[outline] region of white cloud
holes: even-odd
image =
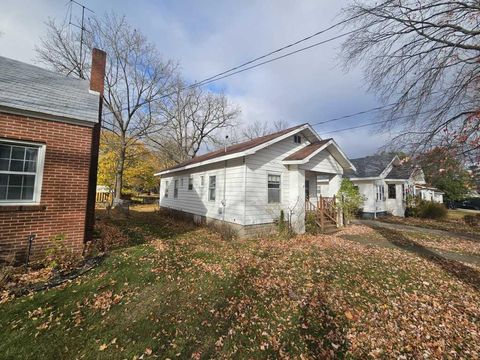
[[[113,9],[118,12],[126,14],[131,24],[144,32],[166,58],[173,58],[180,61],[183,72],[190,81],[200,80],[315,32],[332,24],[346,0],[332,2],[312,0],[297,2],[285,0],[252,1],[218,1],[214,0],[194,1],[107,1],[97,2],[84,0],[85,4],[100,14]],[[292,124],[307,122],[313,123],[365,109],[377,105],[372,96],[366,93],[363,79],[359,70],[346,74],[339,67],[338,50],[340,41],[323,45],[220,81],[216,86],[223,88],[232,101],[241,105],[243,121],[270,121],[282,118]],[[49,16],[63,19],[66,8],[63,1],[41,0],[35,2],[24,0],[3,0],[0,16],[0,29],[4,34],[0,39],[0,54],[29,62],[34,58],[34,46],[45,30],[43,23]],[[347,132],[332,134],[351,156],[365,155],[376,150],[386,138],[382,136],[372,135],[368,127]],[[365,117],[339,121],[316,128],[319,132],[342,128],[372,121]],[[305,45],[339,34],[335,31],[313,39]]]

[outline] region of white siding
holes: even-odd
[[[246,157],[247,184],[245,222],[246,225],[270,223],[279,217],[280,211],[282,208],[287,216],[289,205],[289,172],[288,167],[282,164],[283,159],[307,145],[307,141],[301,144],[294,143],[292,136],[257,152],[258,153]],[[268,204],[268,174],[279,174],[281,177],[281,204]]]
[[[343,169],[341,165],[337,161],[327,150],[323,150],[312,158],[308,163],[300,166],[301,169],[308,170],[325,173],[334,174],[343,174]]]
[[[395,216],[399,216],[403,217],[405,214],[405,203],[403,199],[402,187],[402,183],[398,183],[394,184],[390,183],[390,184],[395,185],[396,193],[396,198],[392,199],[389,199],[388,194],[388,184],[387,186],[385,196],[386,194],[386,207],[387,211]],[[405,186],[407,186],[406,184],[405,182]]]
[[[173,209],[239,224],[243,224],[244,208],[243,203],[244,195],[244,166],[242,157],[237,159],[228,160],[226,168],[224,162],[200,167],[171,174],[162,177],[160,185],[160,206]],[[208,199],[209,176],[216,176],[216,197],[214,202]],[[174,199],[174,180],[179,180],[178,198]],[[193,176],[193,189],[188,191],[188,180],[189,176]],[[169,188],[168,199],[165,195],[165,186],[168,181]],[[224,188],[226,189],[225,196],[225,207],[221,204],[224,197]],[[203,187],[201,184],[201,176],[205,177]],[[225,174],[226,172],[226,187],[224,187]],[[181,186],[182,182],[183,177],[183,186]]]

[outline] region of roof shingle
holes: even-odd
[[[50,115],[57,117],[77,120],[95,123],[98,122],[99,95],[89,92],[89,81],[70,78],[42,68],[0,56],[0,106],[32,112]]]
[[[360,178],[377,177],[381,175],[381,174],[390,163],[393,159],[395,155],[389,154],[381,154],[379,155],[374,155],[350,160],[354,165],[357,170],[355,173],[348,175],[348,177],[356,177]]]
[[[230,155],[248,150],[254,148],[259,145],[266,143],[290,132],[303,126],[307,124],[302,124],[297,126],[296,126],[270,134],[250,140],[229,146],[225,149],[220,149],[198,156],[179,164],[165,170],[163,171],[168,171],[180,168],[198,163],[205,161],[214,159],[221,156]]]
[[[327,139],[325,139],[321,141],[315,142],[306,146],[303,148],[285,158],[284,161],[289,161],[302,160],[306,158],[324,145],[331,140],[333,139],[331,138]]]

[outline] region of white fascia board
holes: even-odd
[[[373,181],[380,180],[384,179],[380,177],[364,177],[366,178],[358,177],[355,178],[353,177],[348,178],[352,181]]]
[[[380,175],[381,177],[385,177],[390,173],[393,168],[393,164],[395,160],[401,161],[400,160],[398,156],[399,155],[395,155],[391,161],[387,166],[382,172]],[[387,168],[388,170],[390,167],[390,169],[387,173]]]
[[[349,165],[351,170],[355,171],[357,170],[355,166],[353,164],[349,159],[347,156],[336,142],[333,139],[331,140],[333,144],[336,148],[337,150],[346,161]]]
[[[410,180],[408,179],[385,179],[385,181],[386,183],[391,182],[407,182]]]
[[[248,150],[224,156],[215,157],[215,158],[192,164],[188,165],[182,167],[164,171],[154,174],[154,176],[160,176],[193,168],[214,163],[228,160],[236,158],[255,154],[258,151],[275,143],[285,139],[295,134],[308,128],[310,125],[304,125],[285,134],[253,148]]]

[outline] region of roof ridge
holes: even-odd
[[[220,156],[223,154],[234,154],[239,152],[248,150],[255,147],[263,144],[278,137],[300,128],[306,125],[310,125],[308,123],[305,123],[277,131],[272,133],[261,136],[248,140],[227,146],[226,148],[220,148],[198,156],[192,158],[162,171],[167,171],[172,170],[186,166],[192,164],[198,163],[202,161],[210,160]]]

